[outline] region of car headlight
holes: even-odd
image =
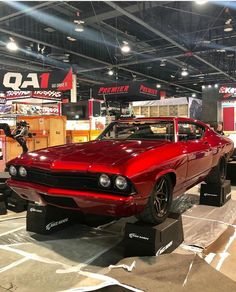
[[[111,181],[108,175],[104,174],[102,174],[101,176],[100,174],[99,181],[100,185],[105,188],[106,188],[110,187],[111,183]]]
[[[11,176],[16,176],[17,174],[17,170],[15,166],[11,165],[9,168],[9,172]]]
[[[115,180],[115,185],[118,189],[123,190],[125,190],[127,188],[128,184],[127,179],[125,177],[121,176],[117,176]]]
[[[19,168],[19,175],[22,177],[26,177],[27,176],[27,172],[25,168],[22,166]]]

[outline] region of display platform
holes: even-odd
[[[233,198],[220,208],[199,204],[198,188],[194,188],[185,195],[175,200],[172,209],[182,213],[184,236],[184,242],[173,253],[156,257],[145,257],[123,259],[124,245],[122,241],[125,223],[135,223],[136,219],[132,217],[111,222],[96,228],[90,227],[80,224],[76,224],[65,229],[49,235],[43,235],[32,233],[26,231],[26,212],[16,214],[9,211],[8,214],[0,217],[0,288],[23,291],[69,291],[73,289],[80,292],[82,287],[101,285],[107,281],[109,285],[122,282],[127,285],[126,280],[120,277],[116,279],[114,275],[122,273],[123,268],[107,267],[114,265],[126,263],[132,271],[124,271],[129,278],[129,285],[133,285],[135,277],[141,277],[140,273],[146,269],[150,275],[155,273],[156,277],[151,281],[158,281],[162,292],[170,291],[167,283],[173,283],[175,291],[182,291],[185,282],[192,278],[194,285],[198,279],[201,285],[210,288],[203,291],[211,291],[210,283],[205,280],[218,278],[222,281],[216,282],[221,291],[235,291],[235,285],[231,280],[212,269],[202,260],[197,260],[196,251],[200,255],[224,233],[229,226],[233,226],[236,219],[236,201],[234,201],[234,193],[236,196],[236,187],[232,189]],[[143,287],[138,284],[135,288],[143,291],[150,279],[149,275],[142,273]],[[194,292],[192,283],[188,288]],[[203,278],[203,270],[208,276]],[[199,279],[205,279],[202,283]],[[113,289],[113,287],[102,289]]]

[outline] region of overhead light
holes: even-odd
[[[192,85],[197,86],[197,83],[195,83]]]
[[[208,84],[208,88],[211,88],[213,86],[209,85]]]
[[[160,66],[161,67],[165,67],[166,65],[166,60],[164,58],[162,61],[161,59]]]
[[[74,20],[75,25],[75,29],[73,29],[77,32],[83,32],[84,30],[84,25],[83,27],[84,21],[78,20]]]
[[[121,47],[121,51],[124,53],[129,53],[131,49],[128,43],[129,42],[123,41],[123,45]]]
[[[11,51],[17,51],[19,48],[17,44],[12,37],[11,39],[10,37],[10,41],[6,44],[6,48]]]
[[[161,84],[156,84],[157,89],[158,88],[161,88]]]
[[[218,49],[215,51],[223,53],[227,51],[224,49]]]
[[[195,98],[196,97],[196,93],[192,93],[192,97]]]
[[[218,88],[218,84],[215,84],[214,87],[217,88]]]
[[[209,1],[205,0],[196,0],[195,3],[201,5],[205,4]]]
[[[47,27],[45,28],[44,29],[44,30],[50,33],[57,31],[53,28],[51,27]]]
[[[175,78],[175,76],[174,75],[170,75],[171,78]]]
[[[224,32],[229,32],[233,31],[233,27],[231,23],[232,19],[228,19],[225,23],[224,28]]]
[[[69,63],[69,59],[64,59],[63,62],[68,63]]]
[[[189,72],[188,74],[187,68],[183,68],[181,74],[183,77],[188,76]]]
[[[111,69],[109,69],[107,73],[109,76],[113,76],[114,75],[114,71]]]
[[[70,36],[67,36],[67,38],[68,40],[73,42],[77,40],[76,39]]]
[[[202,89],[205,89],[205,85],[202,85]]]

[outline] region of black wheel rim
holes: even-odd
[[[169,185],[168,182],[165,177],[162,177],[157,183],[155,187],[154,203],[154,207],[156,212],[157,217],[163,217],[167,212],[170,195]]]
[[[221,179],[224,180],[226,175],[226,164],[224,160],[225,159],[221,159],[220,164],[220,171]]]

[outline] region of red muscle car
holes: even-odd
[[[173,197],[181,194],[195,185],[203,181],[214,183],[222,183],[225,179],[227,162],[233,150],[233,142],[229,139],[216,133],[205,124],[199,121],[187,118],[169,118],[145,118],[118,120],[110,124],[95,141],[51,147],[24,154],[10,161],[8,166],[11,177],[8,181],[8,185],[17,193],[25,199],[43,204],[48,204],[64,208],[76,209],[86,214],[94,214],[118,217],[135,215],[140,219],[149,223],[158,223],[163,221],[168,214]]]

